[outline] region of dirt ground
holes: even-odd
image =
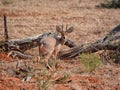
[[[9,34],[9,38],[12,39],[16,39],[25,38],[30,36],[34,36],[44,32],[49,32],[47,31],[55,32],[55,26],[58,25],[65,25],[67,24],[74,27],[74,32],[68,35],[69,39],[73,41],[77,44],[88,43],[90,43],[104,37],[107,33],[117,25],[120,23],[120,10],[118,9],[107,9],[97,8],[96,5],[98,5],[105,0],[0,0],[0,40],[3,40],[4,36],[4,28],[3,15],[6,14],[7,16],[7,22]],[[41,86],[43,90],[45,90],[49,84],[48,90],[120,90],[120,67],[116,65],[106,64],[105,66],[104,64],[91,73],[85,72],[83,68],[79,57],[69,60],[60,60],[56,72],[52,73],[44,67],[42,60],[37,63],[38,57],[39,57],[38,52],[38,48],[34,48],[26,52],[34,56],[34,58],[32,59],[28,59],[24,60],[16,58],[14,59],[10,57],[7,57],[7,55],[3,53],[0,53],[0,90],[41,90],[40,88]],[[22,77],[21,73],[20,73],[16,75],[16,72],[21,70],[15,69],[18,62],[20,67],[25,68],[24,66],[19,63],[23,62],[36,70],[36,73],[29,82],[24,82],[22,81],[23,77]],[[46,81],[48,81],[47,84],[42,84]]]

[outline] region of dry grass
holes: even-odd
[[[44,32],[51,31],[55,32],[55,27],[56,25],[67,24],[74,26],[74,32],[68,36],[69,38],[79,44],[87,42],[92,42],[96,40],[97,39],[101,38],[107,34],[111,29],[120,23],[120,10],[118,9],[102,9],[96,8],[96,4],[97,5],[104,1],[105,0],[12,0],[12,2],[8,4],[4,5],[1,0],[0,1],[0,38],[3,38],[3,32],[4,28],[3,23],[3,14],[5,14],[6,12],[8,19],[7,17],[9,35],[10,39],[21,38],[23,38],[36,35]],[[71,60],[69,61],[60,61],[60,66],[58,67],[58,71],[54,74],[55,77],[63,74],[66,73],[74,76],[76,74],[80,75],[81,71],[80,73],[81,64],[79,61]],[[27,51],[32,54],[35,58],[31,60],[36,60],[38,56],[38,47],[34,49]],[[39,65],[35,64],[35,68],[42,69],[43,69],[42,65],[40,63]],[[60,87],[60,85],[54,86],[55,87]],[[80,80],[84,77],[80,76]],[[108,73],[104,74],[108,76]],[[85,76],[83,80],[86,80]],[[72,84],[68,84],[69,87]],[[57,89],[60,90],[64,90],[62,89]],[[67,89],[70,90],[74,90],[72,89]],[[87,83],[88,85],[89,87],[89,83]],[[81,88],[81,85],[77,85],[80,86]],[[81,81],[81,82],[85,83],[82,81]],[[91,76],[90,79],[91,81]],[[74,83],[77,84],[79,83]]]
[[[69,1],[63,0],[57,0],[57,2],[56,4],[56,0],[50,0],[52,1],[44,0],[30,0],[32,1],[26,0],[17,1],[19,0],[13,0],[13,3],[6,5],[0,4],[0,22],[1,20],[0,27],[0,32],[3,31],[3,24],[2,15],[5,13],[7,13],[8,19],[8,25],[10,36],[10,38],[21,38],[35,35],[43,32],[48,30],[55,31],[55,25],[58,24],[69,24],[74,26],[74,32],[71,36],[71,40],[72,38],[74,41],[78,40],[78,43],[82,43],[85,41],[90,42],[105,35],[108,31],[118,24],[119,24],[120,20],[117,18],[120,18],[120,14],[119,16],[120,11],[118,9],[114,10],[116,9],[107,10],[109,9],[99,9],[95,8],[95,5],[97,5],[102,1],[100,0],[91,0],[93,1],[87,0],[80,0],[82,2],[79,2],[79,0],[74,0]],[[101,31],[100,34],[95,34],[92,32],[98,32],[96,31]],[[84,41],[83,39],[84,37]]]

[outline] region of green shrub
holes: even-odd
[[[48,90],[49,86],[49,79],[47,80],[48,79],[42,80],[38,77],[36,77],[37,82],[38,90]]]
[[[110,0],[112,1],[105,0],[105,2],[100,4],[101,5],[96,6],[98,7],[105,8],[120,8],[120,0]]]
[[[62,84],[66,83],[69,76],[69,74],[65,73],[62,77],[55,81],[56,85],[57,84],[63,83]]]
[[[104,64],[108,63],[112,65],[119,66],[120,64],[120,51],[118,50],[105,50],[102,54],[101,52],[101,56],[100,54],[102,60],[106,63]]]
[[[38,90],[48,90],[49,88],[49,86],[51,82],[50,78],[51,79],[54,73],[53,71],[49,76],[48,71],[47,73],[44,69],[41,73],[43,77],[43,80],[42,78],[41,80],[39,76],[35,76],[37,82]]]
[[[4,41],[0,41],[0,51],[1,53],[4,49],[3,50]]]
[[[2,4],[5,5],[11,4],[13,1],[11,0],[2,0]]]
[[[80,57],[80,59],[86,71],[91,72],[101,65],[102,63],[102,62],[99,57],[94,54],[81,54]]]

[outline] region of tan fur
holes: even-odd
[[[54,58],[54,64],[56,61],[57,55],[59,51],[60,51],[62,46],[64,45],[65,40],[64,36],[65,38],[65,34],[67,31],[68,30],[64,31],[63,32],[63,27],[61,30],[60,27],[57,27],[56,29],[60,34],[61,32],[61,38],[60,39],[50,36],[45,36],[41,39],[40,43],[41,45],[39,47],[39,54],[42,55],[46,55],[45,61],[48,68],[52,71],[53,71],[51,67],[48,65],[48,61],[51,56]],[[69,28],[71,29],[67,29],[70,30],[74,28]]]

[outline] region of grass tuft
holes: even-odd
[[[39,76],[35,76],[37,82],[38,90],[48,90],[50,85],[52,76],[53,76],[54,72],[49,75],[47,75],[49,74],[45,71],[42,72],[43,79],[39,79],[41,78]]]
[[[105,0],[105,2],[100,4],[101,5],[97,5],[97,7],[104,8],[110,8],[108,9],[113,8],[120,8],[120,0]]]
[[[13,1],[11,0],[2,0],[2,4],[5,5],[11,4]]]
[[[85,69],[85,71],[90,72],[94,71],[94,70],[102,64],[102,62],[99,57],[94,54],[81,54],[80,57],[80,59]]]

